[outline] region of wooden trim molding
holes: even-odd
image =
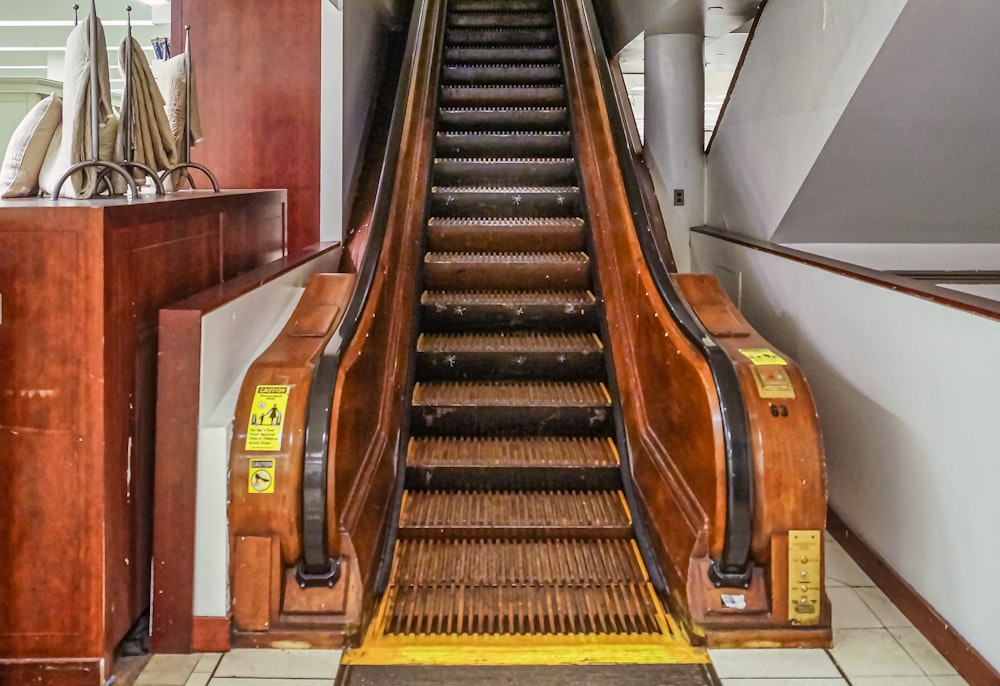
[[[996,670],[922,597],[861,537],[851,530],[844,521],[833,509],[828,508],[827,527],[829,532],[872,580],[971,686],[994,686],[1000,683],[1000,673]]]
[[[948,307],[1000,321],[1000,303],[986,298],[936,286],[911,277],[902,276],[890,271],[881,271],[809,253],[738,233],[707,226],[691,228],[693,232],[771,254],[847,277],[930,301]]]
[[[231,617],[216,617],[194,616],[192,623],[192,637],[191,652],[229,652],[230,646]]]

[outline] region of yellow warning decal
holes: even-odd
[[[274,492],[274,477],[275,467],[273,459],[255,459],[250,460],[249,478],[248,485],[248,492],[252,494],[257,493],[265,494]]]
[[[245,445],[245,451],[279,451],[281,448],[282,430],[290,387],[286,385],[277,386],[257,385],[248,423]]]
[[[739,349],[739,352],[749,359],[755,366],[776,365],[786,366],[787,362],[773,351],[765,348],[759,348],[755,349]]]

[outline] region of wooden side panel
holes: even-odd
[[[172,42],[178,55],[185,43],[183,26],[189,25],[204,139],[192,152],[193,159],[211,168],[224,188],[288,188],[288,250],[293,253],[319,240],[320,120],[319,86],[323,61],[321,38],[321,3],[304,0],[213,0],[209,2],[175,2],[172,8]]]
[[[29,684],[33,686],[103,686],[105,679],[101,661],[97,660],[71,660],[53,661],[28,660],[13,662],[0,662],[0,686],[24,686]]]
[[[429,38],[442,39],[443,32],[430,27],[424,31],[416,47],[413,68],[415,81],[410,84],[404,129],[390,215],[377,271],[357,333],[342,360],[334,402],[330,441],[335,447],[336,462],[330,485],[342,507],[341,523],[355,547],[366,601],[370,599],[380,554],[378,547],[387,510],[392,494],[396,466],[394,461],[405,398],[407,363],[412,332],[412,315],[417,294],[412,291],[419,259],[420,237],[426,217],[432,135],[436,104],[436,81],[439,70],[440,44]],[[430,0],[425,21],[432,27],[444,21],[444,1]]]
[[[225,258],[222,267],[222,280],[228,280],[262,265],[280,258],[283,254],[286,245],[285,228],[285,204],[258,203],[225,212],[221,216],[221,250]]]
[[[794,529],[825,530],[827,493],[824,453],[815,405],[804,375],[791,359],[769,343],[744,320],[713,275],[677,275],[677,282],[696,313],[708,319],[712,326],[734,332],[716,336],[717,343],[727,352],[737,369],[750,422],[754,480],[754,531],[752,552],[755,560],[765,564],[771,561],[771,537]],[[781,365],[761,364],[762,359],[757,355],[758,364],[741,351],[769,351],[786,364]],[[758,379],[765,378],[776,382],[776,387],[760,389]],[[787,380],[788,391],[781,390],[781,382]]]
[[[75,227],[56,228],[56,221],[40,226],[25,215],[5,218],[0,264],[3,319],[0,329],[0,358],[6,361],[0,383],[0,469],[6,482],[0,502],[0,518],[5,528],[0,547],[0,656],[41,656],[102,655],[101,550],[103,476],[102,314],[99,307],[101,285],[99,231],[92,225],[92,213],[74,213]]]
[[[272,541],[270,537],[256,536],[237,536],[234,540],[232,559],[233,572],[232,601],[233,623],[240,629],[250,631],[266,631],[270,625],[272,553]]]
[[[272,344],[252,364],[244,378],[236,408],[230,456],[229,507],[230,537],[247,535],[274,536],[280,541],[280,556],[284,565],[293,565],[301,555],[301,493],[303,454],[309,395],[315,364],[340,320],[354,287],[355,276],[350,274],[316,274],[309,281],[295,310]],[[256,389],[260,386],[288,386],[287,404],[282,422],[279,449],[264,451],[249,448],[247,438],[252,414],[261,410],[254,406]],[[274,460],[273,485],[268,493],[251,493],[248,487],[252,463],[255,458]],[[335,557],[339,548],[340,527],[331,525],[329,529],[329,545]],[[328,512],[336,513],[336,503],[331,493]]]

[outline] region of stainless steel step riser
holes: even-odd
[[[521,45],[513,47],[493,46],[451,46],[444,48],[444,64],[473,63],[555,63],[560,61],[560,53],[558,45]]]
[[[500,29],[448,28],[445,32],[445,44],[451,46],[457,45],[468,46],[485,46],[542,45],[555,44],[558,40],[558,33],[555,28],[524,28]]]
[[[452,192],[444,191],[432,191],[430,201],[430,213],[436,217],[534,218],[559,218],[579,216],[582,211],[580,192],[567,190],[546,192],[509,192],[484,190],[480,191]]]
[[[458,186],[462,185],[491,186],[574,186],[577,182],[576,166],[574,159],[550,160],[539,159],[515,160],[477,159],[458,159],[451,158],[435,160],[432,170],[432,181],[435,186]]]
[[[446,131],[550,131],[569,130],[569,117],[565,107],[536,107],[518,109],[484,108],[440,109],[438,117],[439,130]]]
[[[486,132],[482,133],[464,132],[442,132],[435,136],[435,157],[484,158],[524,157],[529,158],[571,158],[573,154],[572,140],[568,133],[560,132]]]
[[[538,66],[532,65],[505,65],[499,66],[471,65],[445,65],[442,69],[442,83],[449,84],[490,85],[503,84],[530,85],[545,84],[559,84],[562,80],[562,70],[558,64]]]
[[[439,107],[566,107],[566,94],[564,86],[458,86],[453,85],[441,87],[439,102]]]

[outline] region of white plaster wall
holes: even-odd
[[[375,70],[382,63],[378,52],[381,47],[382,28],[386,9],[374,0],[344,0],[344,21],[343,126],[343,168],[342,191],[345,202],[344,213],[345,225],[350,213],[350,199],[356,183],[368,128],[372,102],[381,77]]]
[[[704,224],[705,156],[703,150],[704,91],[703,36],[688,34],[662,34],[645,36],[645,85],[644,102],[645,134],[644,157],[652,178],[667,231],[667,235],[678,271],[690,272],[689,228]],[[674,190],[684,190],[684,205],[676,206],[673,200]]]
[[[321,22],[321,39],[323,59],[321,70],[320,97],[321,101],[320,162],[320,241],[342,241],[344,232],[345,200],[343,193],[344,163],[344,125],[343,98],[345,51],[343,12],[329,0],[313,0],[322,3]]]
[[[754,40],[707,159],[707,224],[768,240],[784,216],[860,82],[908,0],[771,0],[763,11]]]
[[[997,420],[997,390],[1000,386],[1000,321],[984,318],[701,234],[692,235],[692,250],[696,270],[718,274],[724,285],[742,282],[742,310],[749,321],[802,366],[816,399],[827,453],[830,504],[854,529],[994,667],[1000,667],[1000,623],[996,617],[997,604],[983,584],[986,571],[1000,566],[1000,546],[996,546],[1000,501],[996,495],[1000,469],[993,429]]]

